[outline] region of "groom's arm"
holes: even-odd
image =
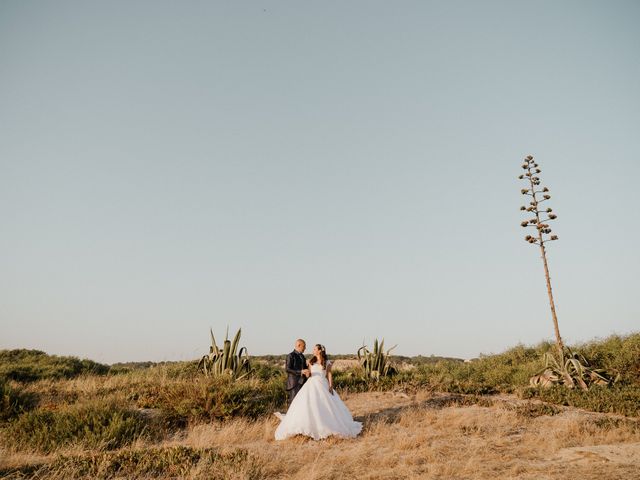
[[[285,369],[286,367],[286,372],[295,375],[300,376],[301,374],[301,370],[298,370],[294,368],[294,357],[290,352],[287,357],[286,362]]]

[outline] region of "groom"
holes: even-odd
[[[303,354],[306,347],[305,341],[301,339],[297,339],[293,351],[287,355],[285,368],[287,373],[287,382],[286,389],[289,395],[289,405],[291,403],[298,392],[302,387],[306,380],[310,375],[310,370],[308,369],[307,362]]]

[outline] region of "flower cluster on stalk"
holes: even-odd
[[[542,172],[539,166],[531,155],[524,158],[522,169],[526,171],[517,178],[525,180],[527,188],[521,188],[521,194],[530,197],[529,204],[521,206],[520,210],[525,212],[532,213],[535,217],[522,221],[520,225],[524,228],[531,227],[537,230],[536,235],[525,235],[525,241],[532,244],[542,245],[548,241],[553,241],[558,239],[557,235],[553,234],[550,226],[547,222],[558,218],[551,208],[543,208],[541,204],[551,199],[548,187],[541,187],[541,180],[538,175]]]

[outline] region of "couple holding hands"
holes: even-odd
[[[331,370],[331,362],[328,360],[325,347],[320,344],[314,345],[313,356],[308,362],[305,356],[306,342],[299,338],[295,343],[294,350],[286,357],[287,387],[289,398],[289,407],[286,415],[275,413],[281,421],[274,434],[277,441],[297,435],[304,435],[319,440],[333,435],[346,438],[355,437],[361,432],[362,426],[361,422],[354,421],[350,412],[333,388],[333,382]]]

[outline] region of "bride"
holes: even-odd
[[[314,357],[309,361],[311,375],[292,401],[286,415],[275,414],[282,420],[275,432],[275,439],[280,440],[300,434],[311,437],[315,440],[323,439],[332,435],[340,437],[355,437],[361,432],[362,423],[353,420],[351,413],[333,388],[331,369],[331,363],[327,359],[326,351],[324,346],[316,344],[313,351]]]

